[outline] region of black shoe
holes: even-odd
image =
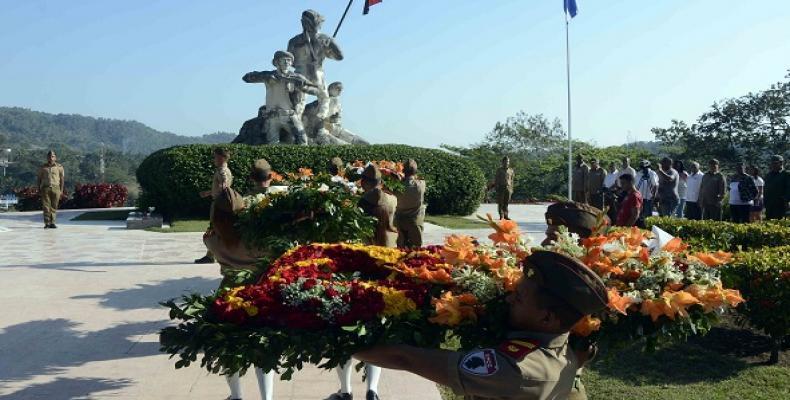
[[[350,393],[342,393],[339,391],[337,392],[332,394],[324,400],[353,400],[353,395]]]
[[[194,260],[194,263],[197,264],[213,264],[215,261],[212,257],[208,256],[204,256],[204,257]]]
[[[50,224],[50,228],[52,229],[56,229],[57,227],[54,223],[52,224]]]
[[[44,229],[48,229],[50,228],[50,224],[45,224]]]
[[[375,392],[371,390],[368,390],[366,394],[366,400],[380,400],[378,394]]]

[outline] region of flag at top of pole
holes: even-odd
[[[572,18],[576,16],[578,11],[578,8],[575,0],[564,0],[564,9],[566,16],[566,18]]]
[[[371,6],[381,3],[384,0],[366,0],[364,6],[363,11],[363,15],[367,15]]]

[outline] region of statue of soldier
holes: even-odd
[[[321,26],[325,19],[317,12],[313,10],[307,10],[302,13],[301,21],[303,32],[289,40],[287,49],[294,57],[293,65],[296,73],[301,74],[316,85],[325,90],[326,87],[323,68],[323,62],[326,57],[339,61],[343,60],[343,53],[333,38],[324,34],[320,33]]]
[[[265,125],[266,143],[273,144],[280,144],[280,131],[285,130],[290,134],[295,144],[307,145],[307,136],[301,120],[304,109],[304,94],[312,94],[324,98],[325,91],[301,74],[295,73],[290,70],[295,58],[291,53],[284,51],[277,51],[274,55],[273,63],[277,69],[273,71],[253,71],[244,75],[243,80],[248,83],[266,83],[266,104],[263,113],[265,117]]]

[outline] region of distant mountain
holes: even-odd
[[[95,152],[102,142],[109,149],[129,154],[149,154],[154,151],[176,145],[199,143],[206,143],[210,144],[231,142],[236,135],[232,133],[220,132],[199,136],[185,136],[155,130],[137,121],[131,121],[89,117],[75,114],[52,114],[15,107],[0,107],[0,137],[5,136],[5,142],[15,146],[31,148],[46,147],[53,143],[63,144],[83,152]]]

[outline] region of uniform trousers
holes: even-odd
[[[58,207],[61,194],[60,188],[56,187],[43,187],[40,191],[40,198],[41,196],[43,214],[45,225],[54,224],[56,220],[56,214]]]

